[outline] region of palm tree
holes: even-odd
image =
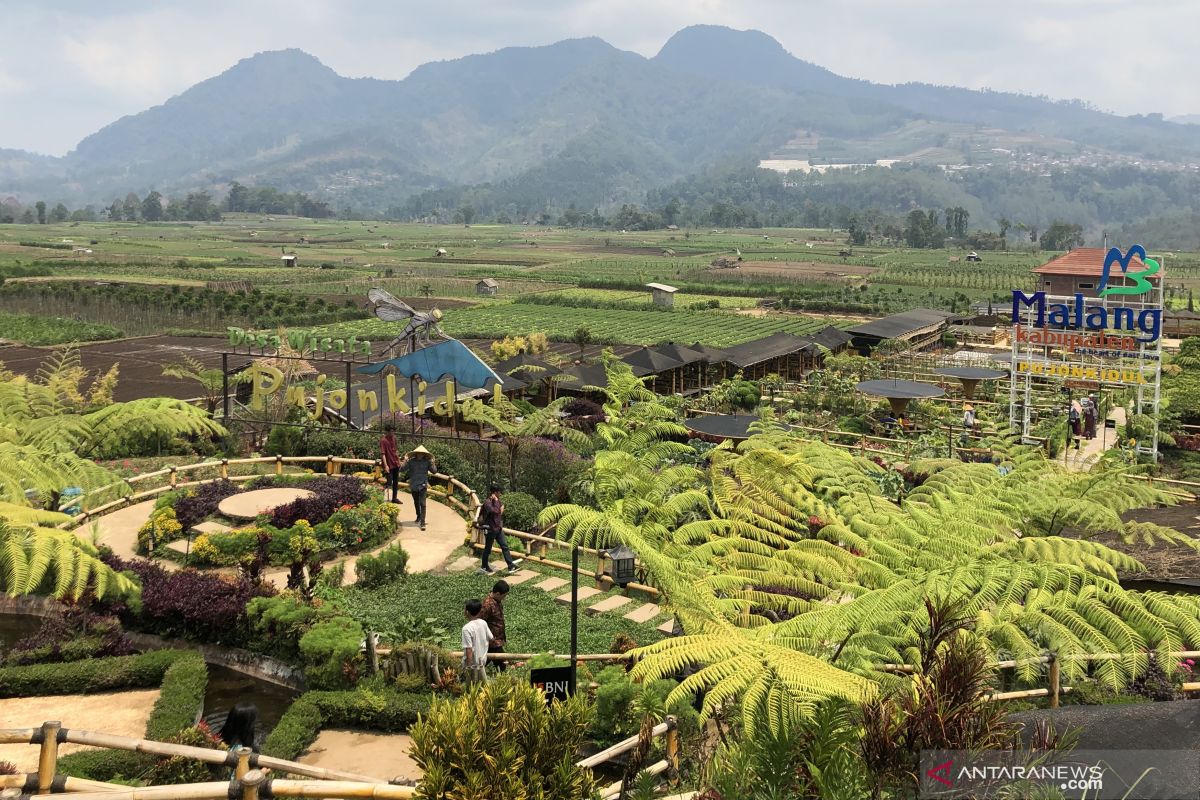
[[[498,395],[490,405],[473,398],[462,401],[460,411],[463,419],[488,427],[499,436],[507,451],[510,488],[516,486],[516,457],[519,449],[526,439],[533,437],[557,438],[568,444],[584,446],[590,443],[588,436],[565,422],[562,408],[568,400],[564,398],[553,402],[543,408],[526,413],[505,395]]]

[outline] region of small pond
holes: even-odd
[[[214,732],[218,733],[230,709],[239,703],[252,703],[258,708],[258,729],[260,737],[265,737],[275,726],[299,693],[294,690],[252,677],[223,666],[209,663],[208,667],[209,679],[204,704],[204,717]]]
[[[42,620],[40,616],[25,614],[0,614],[0,651],[8,649],[12,644],[21,639],[36,633],[42,625]]]

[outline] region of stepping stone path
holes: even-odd
[[[544,591],[549,592],[560,588],[568,584],[567,580],[562,578],[552,577],[545,580],[540,583],[536,584],[536,588],[542,589]]]
[[[526,569],[505,577],[504,579],[510,586],[522,584],[536,577],[540,577],[542,573]],[[472,558],[472,563],[475,563]]]
[[[578,588],[577,596],[580,601],[590,598],[601,593],[601,591],[593,587],[584,587],[582,586]],[[555,601],[561,604],[570,605],[572,601],[572,593],[569,591],[556,597]]]
[[[588,614],[596,615],[611,611],[632,602],[631,598],[621,595],[612,595],[585,609]]]
[[[232,519],[243,520],[253,520],[259,515],[301,498],[310,498],[315,495],[306,489],[278,487],[239,493],[226,498],[219,503],[218,508],[219,513]]]
[[[193,526],[193,530],[199,533],[207,534],[220,533],[227,533],[233,531],[230,527],[215,521],[205,521]]]
[[[662,612],[659,604],[647,603],[638,608],[625,614],[624,618],[634,622],[643,624],[648,622],[657,616]]]
[[[658,631],[669,636],[674,632],[675,623],[675,619],[671,618],[657,628]]]

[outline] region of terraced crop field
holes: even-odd
[[[717,347],[724,347],[764,337],[779,331],[800,335],[812,333],[832,323],[827,319],[787,314],[747,315],[724,311],[640,311],[495,303],[447,311],[442,326],[446,333],[457,338],[486,339],[543,331],[552,340],[569,342],[578,328],[587,327],[596,342],[654,345],[666,342],[687,343],[698,342]],[[326,325],[316,329],[324,335],[348,336],[353,333],[360,338],[379,340],[395,335],[397,326],[372,320]]]

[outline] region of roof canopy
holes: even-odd
[[[391,365],[402,375],[409,378],[418,376],[429,384],[452,377],[458,386],[473,388],[481,388],[493,382],[503,383],[502,378],[465,345],[454,339],[448,339],[397,358],[360,367],[357,372],[368,374],[378,374]]]
[[[955,315],[951,312],[923,308],[919,308],[891,315],[851,328],[846,331],[854,336],[883,339],[900,338],[919,333],[942,324]]]
[[[645,287],[658,291],[670,293],[674,293],[678,291],[678,288],[667,285],[656,283],[648,283]]]
[[[682,362],[672,357],[646,347],[645,347],[623,356],[622,361],[630,365],[635,376],[640,377],[648,375],[654,375],[683,366]]]
[[[807,350],[813,353],[820,350],[811,340],[780,331],[762,339],[733,346],[727,349],[723,360],[742,368]]]
[[[1096,277],[1102,276],[1107,252],[1104,248],[1084,248],[1080,247],[1033,269],[1032,273],[1047,275],[1062,275]],[[1140,270],[1144,268],[1141,257],[1133,255],[1128,268]],[[1160,264],[1160,270],[1156,275],[1147,277],[1152,282],[1158,281],[1163,272]],[[1118,265],[1114,265],[1112,275],[1120,275]]]

